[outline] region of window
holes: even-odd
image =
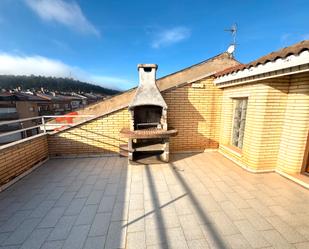
[[[241,149],[242,149],[243,144],[243,140],[245,128],[246,116],[247,108],[248,98],[240,98],[234,100],[235,111],[234,112],[233,126],[232,143],[235,146]]]

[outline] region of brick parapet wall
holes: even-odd
[[[16,143],[16,142],[0,150],[0,186],[1,186],[12,180],[31,168],[48,157],[48,150],[47,139],[46,135],[37,135],[39,136],[29,138],[22,141]]]
[[[120,130],[125,127],[129,128],[129,113],[126,108],[109,114],[87,122],[66,130],[48,136],[48,140],[49,154],[52,156],[73,155],[111,153],[118,153],[120,144],[128,143],[126,139],[120,137]]]
[[[200,151],[212,148],[218,148],[220,121],[220,102],[222,91],[214,86],[211,79],[196,82],[200,85],[193,86],[189,84],[168,90],[163,92],[163,96],[168,106],[168,126],[178,129],[179,133],[177,137],[171,139],[171,152],[182,151]],[[129,127],[129,112],[125,108],[120,110],[79,125],[70,129],[48,136],[49,152],[51,156],[64,155],[110,153],[119,153],[119,144],[123,144],[128,141],[120,136],[120,130],[125,127]]]

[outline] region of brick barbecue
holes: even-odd
[[[167,105],[160,92],[156,84],[156,75],[157,65],[153,64],[138,64],[139,78],[139,86],[131,103],[128,108],[131,116],[130,123],[130,129],[122,129],[121,132],[122,136],[128,138],[128,144],[121,148],[128,151],[128,157],[131,161],[147,163],[148,162],[154,163],[155,162],[169,162],[169,137],[177,135],[177,130],[170,128],[168,130],[167,119]]]

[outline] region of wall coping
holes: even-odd
[[[13,143],[10,143],[0,146],[0,153],[3,150],[8,149],[10,148],[26,142],[33,140],[37,138],[42,137],[48,135],[45,133],[40,133],[42,134],[38,134],[27,138],[12,142]]]
[[[301,173],[295,174],[283,172],[282,170],[278,169],[277,168],[275,172],[288,179],[298,184],[307,189],[309,189],[309,177],[302,174]]]
[[[113,113],[126,108],[128,106],[126,105],[124,106],[120,106],[112,110],[110,110],[108,111],[90,118],[89,119],[78,122],[73,125],[67,127],[63,129],[58,131],[48,132],[48,135],[54,135],[68,130],[75,127],[79,126],[79,125],[87,123],[97,119]]]

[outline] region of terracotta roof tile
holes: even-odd
[[[285,58],[289,56],[290,55],[297,55],[306,50],[309,50],[309,40],[305,40],[291,46],[283,48],[277,51],[273,52],[270,53],[258,59],[247,64],[240,65],[233,67],[227,69],[219,72],[214,75],[217,77],[235,72],[239,71],[246,68],[253,67],[254,67],[260,64],[264,64],[268,62],[274,61],[279,58]]]

